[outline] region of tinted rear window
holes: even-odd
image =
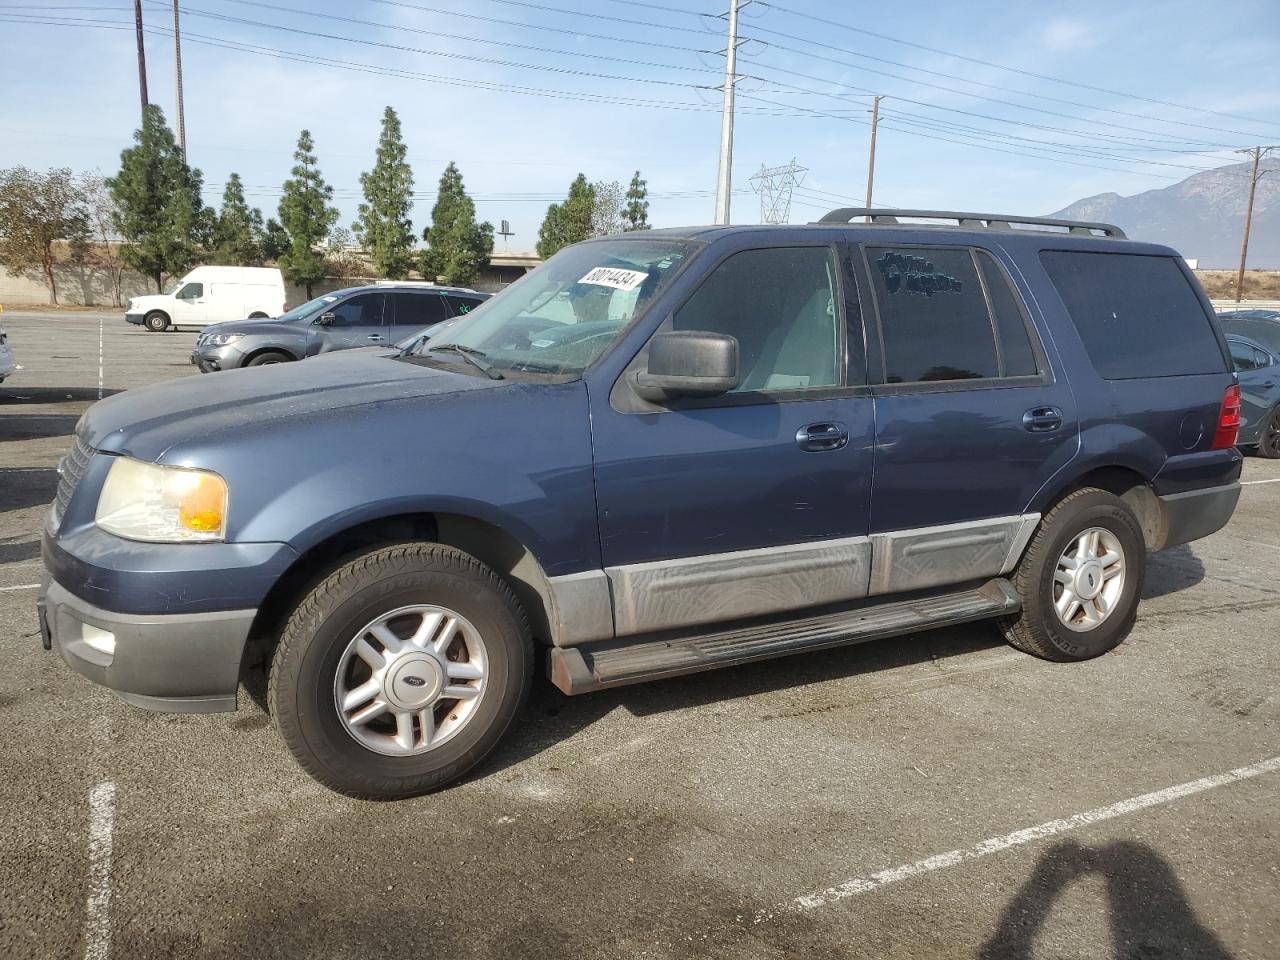
[[[1174,258],[1158,256],[1060,251],[1041,251],[1042,262],[1078,330],[1098,375],[1110,380],[1164,377],[1226,372],[1226,360],[1199,298]]]

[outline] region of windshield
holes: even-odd
[[[332,295],[324,295],[313,299],[274,318],[281,321],[301,319],[308,316],[327,304],[335,302],[339,297]]]
[[[428,340],[419,352],[453,344],[479,352],[494,368],[539,373],[580,374],[612,345],[625,326],[647,308],[649,304],[669,283],[696,247],[690,241],[612,238],[568,247],[473,312]]]

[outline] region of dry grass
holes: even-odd
[[[1242,300],[1280,300],[1280,271],[1249,270],[1245,272]],[[1224,270],[1197,270],[1196,275],[1211,299],[1234,299],[1236,295],[1236,271]]]

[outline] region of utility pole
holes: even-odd
[[[141,104],[144,121],[148,99],[145,60],[142,12],[141,0],[135,0],[135,16],[137,51],[140,91]]]
[[[726,58],[720,149],[716,199],[715,224],[728,224],[730,216],[731,175],[734,111],[734,94],[736,82],[736,58],[739,0],[730,0],[728,15],[728,44],[725,52]]]
[[[177,118],[177,145],[184,161],[188,158],[186,144],[181,49],[180,34],[179,0],[174,0],[173,5],[176,104]]]
[[[1234,151],[1243,154],[1252,154],[1253,158],[1240,262],[1237,279],[1236,302],[1240,302],[1242,298],[1242,290],[1251,226],[1252,215],[1257,182],[1267,171],[1259,172],[1259,166],[1261,159],[1275,149],[1280,149],[1280,145],[1267,145]]]
[[[875,95],[873,101],[868,172],[866,196],[866,208],[871,209],[873,202],[873,191],[877,133],[878,129],[879,107],[883,95]],[[866,222],[871,222],[872,217],[866,216]]]

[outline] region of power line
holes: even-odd
[[[323,19],[400,32],[416,33],[440,38],[457,40],[469,43],[478,43],[549,54],[664,69],[709,72],[711,68],[704,66],[694,66],[639,60],[593,53],[586,51],[574,51],[488,38],[448,33],[439,30],[381,23],[336,14],[285,6],[253,0],[225,0],[228,2],[297,15]],[[691,48],[685,48],[691,53],[697,53]]]
[[[1212,109],[1196,107],[1142,95],[1120,91],[997,63],[987,58],[977,58],[899,38],[799,11],[774,3],[759,0],[761,5],[789,15],[890,42],[973,63],[988,68],[992,67],[1024,76],[1157,105],[1167,106],[1191,112],[1220,116],[1256,124],[1264,122],[1255,119]],[[1174,120],[1163,120],[1168,123],[1179,123],[1190,126],[1202,126]],[[1225,131],[1210,127],[1201,127],[1219,132],[1241,133],[1238,131]]]

